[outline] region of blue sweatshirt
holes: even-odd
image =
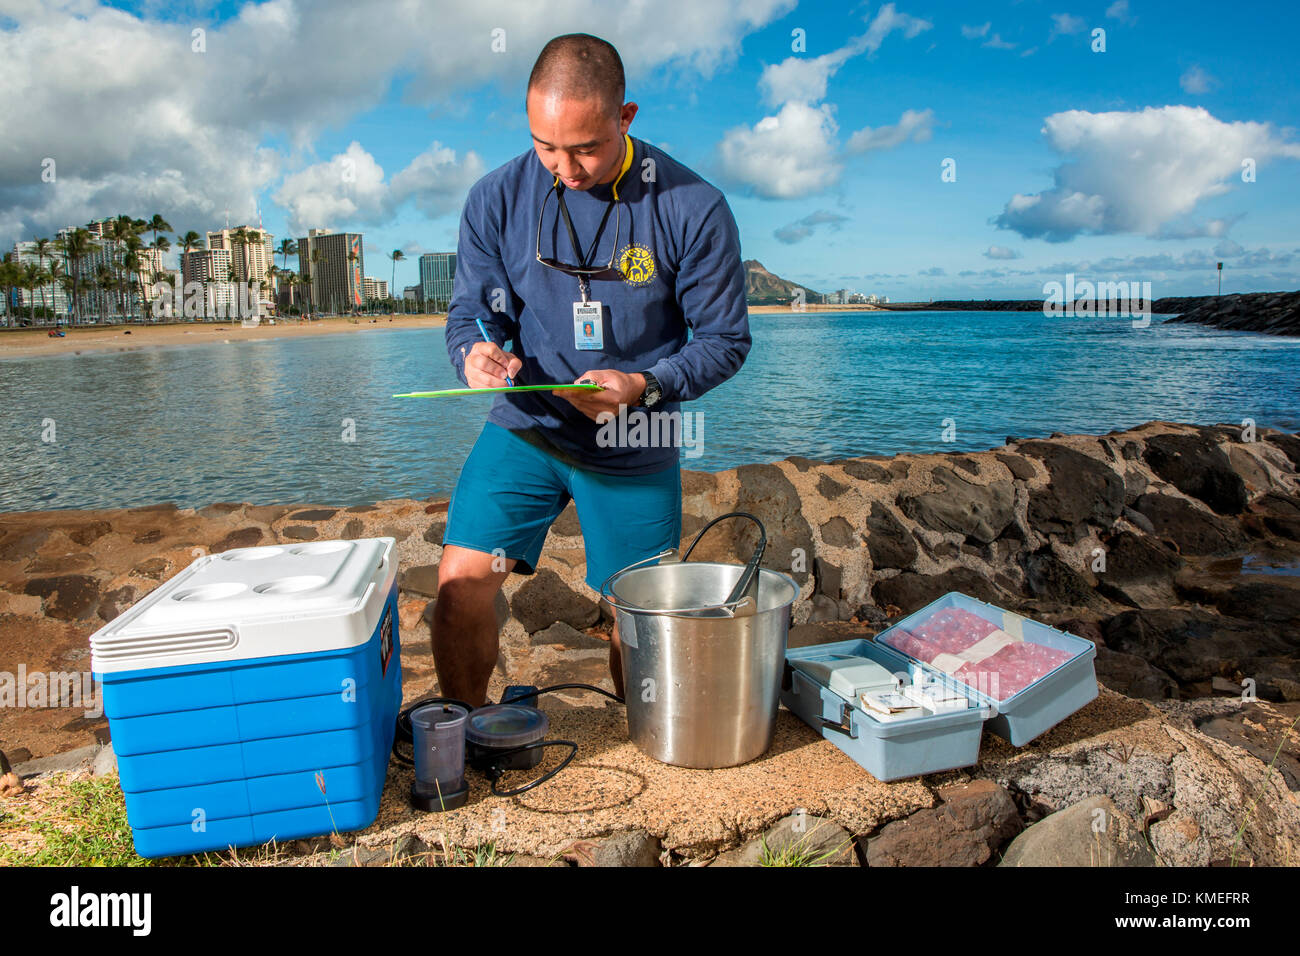
[[[524,364],[514,384],[570,383],[589,370],[650,371],[662,386],[663,398],[654,410],[670,413],[728,379],[741,367],[751,345],[737,225],[721,191],[659,149],[628,135],[633,160],[618,180],[583,191],[564,190],[564,198],[584,254],[595,236],[616,184],[621,212],[617,238],[614,233],[619,210],[610,214],[590,262],[605,264],[614,251],[617,276],[591,278],[589,298],[603,304],[603,349],[582,351],[575,347],[573,302],[581,300],[578,279],[537,262],[538,215],[554,179],[532,149],[484,176],[469,191],[461,219],[456,271],[445,331],[448,355],[464,383],[464,356],[483,338],[474,320],[481,318],[496,343],[509,348]],[[538,435],[563,457],[592,470],[614,474],[647,474],[677,463],[679,447],[602,447],[596,437],[601,427],[559,396],[544,391],[497,395],[488,420],[509,429]],[[572,264],[578,261],[554,195],[549,196],[541,233],[541,256]]]

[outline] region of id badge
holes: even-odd
[[[603,312],[601,303],[597,301],[573,303],[575,347],[578,350],[603,350]]]

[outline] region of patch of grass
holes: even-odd
[[[159,859],[141,858],[135,851],[124,800],[116,775],[70,779],[60,774],[34,784],[26,793],[0,804],[0,866],[93,866],[118,867],[169,866],[259,866],[281,862],[289,856],[274,842],[258,847]]]
[[[765,867],[808,867],[828,865],[826,861],[839,855],[851,841],[817,853],[808,842],[816,828],[798,840],[777,849],[770,848],[764,835],[758,865]]]
[[[477,844],[471,848],[449,846],[444,836],[441,840],[441,851],[436,845],[428,856],[428,865],[448,867],[503,867],[510,866],[514,858],[514,854],[500,854],[494,843]]]
[[[1256,808],[1266,789],[1282,750],[1290,734],[1300,723],[1300,714],[1296,719],[1283,731],[1272,759],[1267,766],[1266,771],[1258,792],[1246,810],[1241,823],[1235,834],[1230,860],[1232,866],[1238,866],[1238,855],[1245,831]]]

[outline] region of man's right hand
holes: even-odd
[[[506,387],[508,376],[513,382],[522,368],[522,361],[493,343],[485,342],[477,342],[467,355],[464,365],[465,375],[470,388]]]

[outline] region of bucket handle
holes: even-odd
[[[766,547],[766,531],[760,520],[751,514],[743,512],[731,512],[715,518],[703,527],[679,560],[685,561],[706,532],[719,522],[732,517],[743,517],[751,520],[759,527],[760,541],[727,600],[717,605],[670,609],[650,609],[620,602],[613,594],[611,585],[614,578],[638,567],[672,556],[672,562],[677,562],[676,549],[668,549],[656,555],[636,562],[610,575],[601,586],[600,594],[612,607],[627,612],[665,616],[682,615],[721,610],[729,617],[735,617],[738,609],[750,603],[758,606],[754,596],[745,593],[755,575]]]
[[[739,579],[722,607],[737,606],[741,603],[741,596],[747,593],[756,574],[765,551],[767,542],[765,527],[756,516],[745,512],[732,512],[717,517],[704,526],[687,549],[682,558],[685,561],[705,534],[715,525],[724,520],[736,517],[743,517],[753,522],[759,530],[759,542],[745,566]]]

